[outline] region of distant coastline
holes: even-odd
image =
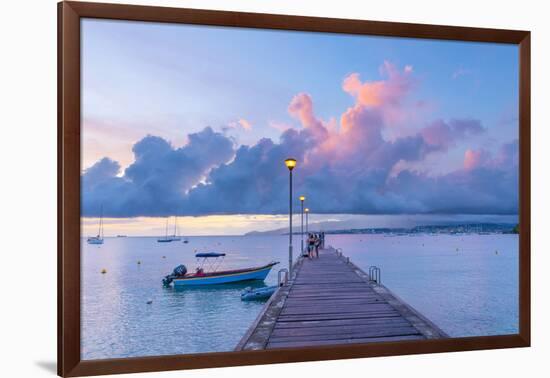
[[[375,234],[398,235],[421,234],[449,234],[453,235],[460,234],[518,234],[517,224],[505,223],[461,223],[463,224],[423,225],[409,228],[399,227],[394,228],[388,227],[355,228],[336,230],[324,230],[313,225],[310,228],[309,232],[323,232],[326,234]],[[280,235],[288,235],[288,229],[281,229],[265,231],[254,231],[246,233],[245,236]],[[300,235],[300,231],[293,232],[294,235]]]

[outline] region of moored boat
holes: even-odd
[[[166,224],[166,235],[163,237],[157,239],[157,242],[162,243],[167,243],[176,241],[180,241],[181,239],[178,235],[177,219],[177,215],[175,218],[174,227],[174,231],[172,235],[168,235],[168,223],[169,219],[167,217]]]
[[[93,236],[95,237],[90,237],[87,239],[87,243],[90,244],[95,245],[99,245],[103,244],[104,241],[102,237],[98,236]]]
[[[277,289],[277,286],[270,286],[266,287],[254,289],[250,287],[246,288],[241,294],[241,300],[245,301],[269,299]]]
[[[93,236],[88,238],[87,241],[88,244],[97,245],[101,245],[104,243],[103,232],[103,221],[102,219],[103,215],[103,211],[101,207],[101,211],[99,224],[99,228],[97,236]]]
[[[220,253],[211,252],[207,253],[196,253],[197,259],[202,260],[194,273],[187,273],[187,268],[183,265],[176,267],[172,274],[166,276],[163,280],[163,284],[166,286],[173,284],[174,287],[204,285],[223,284],[247,281],[256,280],[265,280],[274,265],[279,263],[274,261],[262,266],[257,267],[229,270],[218,270],[219,265],[225,256],[225,253]],[[205,271],[205,265],[211,268],[210,271]]]

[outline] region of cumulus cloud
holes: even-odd
[[[450,147],[454,146],[457,142],[466,139],[466,138],[483,134],[486,130],[478,120],[470,119],[454,119],[446,123],[444,120],[438,120],[424,128],[420,132],[427,144],[436,148],[446,150]]]
[[[411,127],[410,123],[418,117],[424,110],[429,108],[427,101],[414,101],[409,97],[417,86],[418,81],[414,76],[413,66],[407,65],[403,68],[399,68],[390,62],[386,61],[379,68],[381,79],[377,80],[368,80],[362,81],[359,73],[352,73],[345,77],[342,84],[342,89],[354,98],[357,106],[368,107],[377,111],[383,119],[387,128],[388,134],[399,134]]]
[[[517,141],[505,144],[496,152],[463,147],[488,131],[478,120],[467,118],[435,121],[389,139],[384,135],[399,113],[404,111],[404,105],[416,84],[411,65],[400,69],[386,61],[381,68],[381,80],[361,81],[359,74],[353,73],[343,79],[342,89],[353,97],[354,102],[338,119],[322,120],[315,113],[314,100],[310,94],[300,92],[289,101],[288,114],[300,122],[302,128],[280,127],[280,140],[262,139],[252,145],[234,146],[231,140],[209,128],[188,137],[189,144],[175,149],[167,140],[149,135],[133,146],[135,161],[120,176],[120,165],[109,159],[100,160],[83,174],[83,211],[85,215],[97,214],[101,203],[107,216],[121,216],[183,214],[194,215],[240,213],[286,213],[288,204],[288,171],[282,162],[290,155],[299,161],[295,173],[295,192],[306,195],[315,212],[364,214],[381,213],[491,213],[507,214],[517,212],[517,166],[518,156]],[[428,156],[445,153],[462,148],[464,159],[462,168],[435,176],[426,171],[409,168],[420,166]]]
[[[106,215],[113,216],[162,215],[172,214],[178,211],[187,192],[205,178],[211,168],[228,161],[234,156],[233,144],[231,140],[208,127],[200,132],[188,135],[188,144],[180,148],[175,148],[167,141],[157,136],[147,136],[134,145],[133,150],[135,160],[124,172],[122,177],[115,176],[120,168],[117,163],[106,158],[101,160],[84,172],[82,179],[82,197],[83,213],[89,215],[97,215],[102,206]]]
[[[311,135],[319,142],[322,142],[328,136],[327,130],[323,122],[314,115],[312,99],[307,93],[300,93],[292,99],[288,108],[288,112],[295,118],[299,119],[304,128],[310,131]]]
[[[517,167],[519,158],[519,152],[518,139],[511,142],[501,145],[495,157],[488,151],[482,148],[480,149],[466,149],[464,156],[464,169],[469,170],[478,168],[499,169],[508,169]]]
[[[396,105],[400,103],[405,97],[405,95],[413,88],[412,71],[412,66],[407,66],[402,70],[398,70],[394,65],[389,62],[385,62],[380,68],[381,75],[386,78],[382,80],[361,82],[360,77],[358,73],[352,73],[344,79],[342,86],[343,90],[348,93],[357,98],[358,103],[365,106],[372,106],[376,107]]]
[[[477,167],[470,170],[460,170],[437,177],[433,177],[416,172],[402,171],[388,183],[388,193],[396,196],[400,201],[407,200],[401,205],[410,213],[453,213],[486,214],[516,214],[518,209],[518,198],[517,189],[518,173],[517,169],[493,169],[485,167]]]

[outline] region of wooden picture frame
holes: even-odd
[[[523,31],[337,19],[175,8],[75,2],[60,2],[58,6],[58,375],[63,376],[75,376],[126,373],[306,361],[325,360],[501,348],[526,347],[530,345],[530,103],[530,32]],[[80,173],[80,95],[80,18],[92,18],[237,27],[366,35],[502,43],[518,45],[520,62],[519,82],[519,130],[520,168],[519,191],[520,204],[519,215],[519,333],[512,335],[439,339],[422,341],[396,342],[299,348],[299,353],[294,349],[230,352],[98,360],[81,360],[80,353],[80,283]]]

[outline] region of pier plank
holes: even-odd
[[[418,335],[411,335],[409,336],[398,336],[392,337],[388,336],[384,337],[364,338],[343,339],[337,340],[310,340],[304,341],[282,342],[269,342],[267,345],[267,349],[278,348],[296,348],[301,347],[331,345],[361,343],[384,342],[398,341],[417,340],[426,339],[422,336]]]
[[[253,325],[237,346],[236,350],[247,350],[361,343],[401,341],[448,337],[447,335],[422,315],[396,297],[384,286],[370,282],[368,275],[333,249],[329,248],[320,252],[320,258],[311,260],[302,258],[294,266],[294,274],[290,283],[276,292]]]

